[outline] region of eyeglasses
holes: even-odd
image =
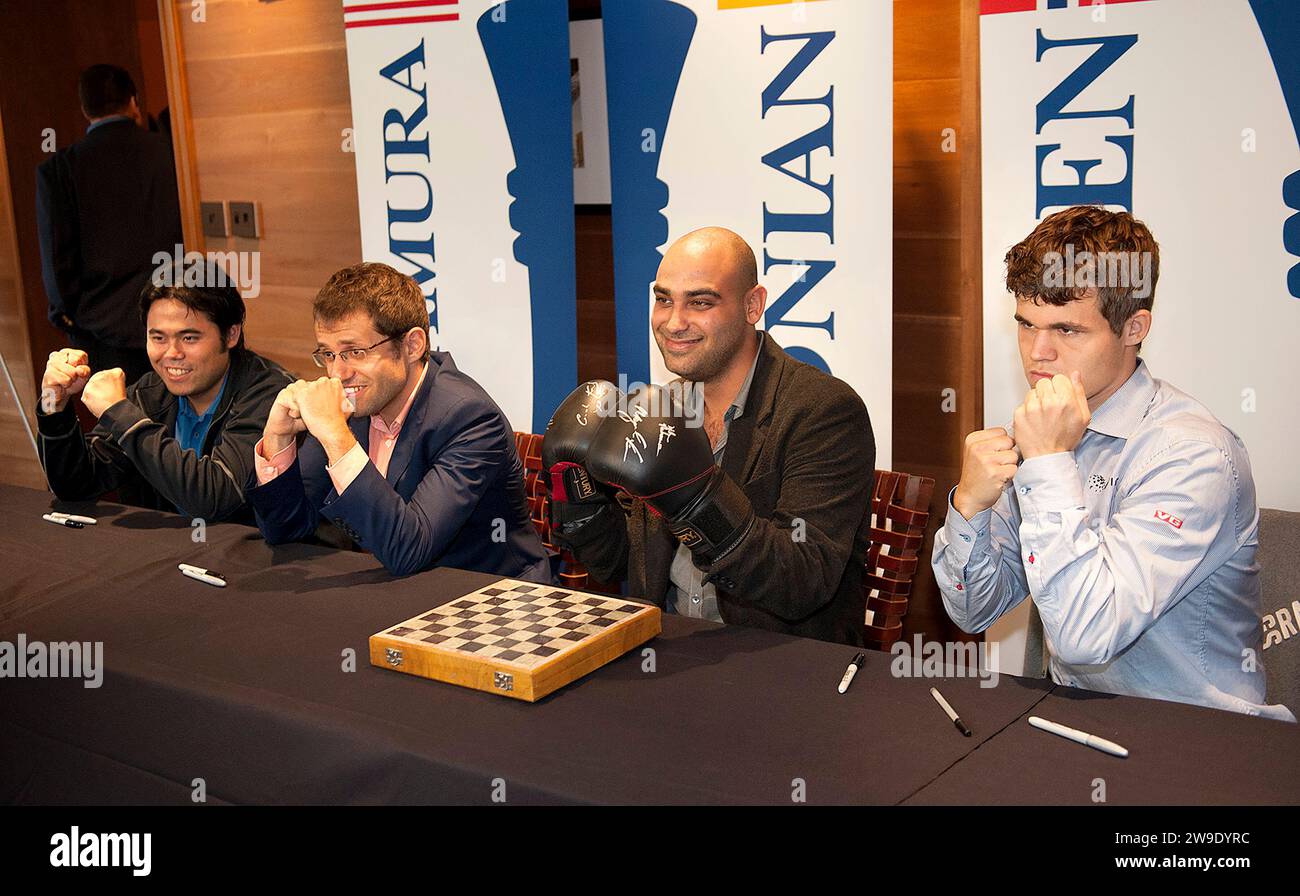
[[[345,349],[337,353],[326,350],[318,350],[310,354],[317,367],[325,368],[338,358],[342,358],[350,365],[357,365],[364,362],[369,352],[381,345],[399,338],[398,336],[391,336],[366,348]]]

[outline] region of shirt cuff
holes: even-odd
[[[326,469],[334,484],[336,493],[341,496],[347,488],[363,470],[369,460],[366,451],[356,442],[334,465],[327,465]]]
[[[1023,518],[1032,514],[1038,514],[1086,509],[1079,471],[1072,452],[1060,452],[1027,459],[1022,462],[1014,479],[1016,489]]]
[[[80,426],[71,402],[62,410],[47,414],[41,412],[39,402],[36,416],[39,434],[45,438],[63,438],[81,432]]]
[[[953,503],[956,487],[950,490],[948,497],[948,509],[944,526],[948,544],[947,552],[951,557],[956,569],[964,570],[971,555],[976,549],[987,550],[989,542],[989,525],[992,513],[991,508],[981,511],[968,520],[956,509]]]
[[[296,442],[292,442],[268,459],[263,453],[263,440],[259,439],[254,450],[254,466],[258,485],[264,485],[283,473],[291,466],[296,457]]]

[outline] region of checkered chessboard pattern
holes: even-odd
[[[621,599],[505,579],[471,593],[379,633],[418,645],[428,645],[530,669],[600,634],[648,607]]]

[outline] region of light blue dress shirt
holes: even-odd
[[[1041,617],[1053,681],[1085,689],[1203,705],[1294,722],[1287,707],[1266,704],[1257,552],[1258,509],[1248,456],[1242,441],[1193,398],[1151,375],[1141,359],[1134,373],[1096,412],[1075,451],[1026,459],[996,505],[967,521],[951,506],[935,539],[932,565],[949,616],[967,632],[980,632],[1031,594]]]
[[[87,134],[99,127],[105,124],[125,120],[131,120],[130,116],[123,114],[117,114],[104,117],[90,124],[86,130]]]

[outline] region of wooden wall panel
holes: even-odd
[[[617,365],[612,236],[612,221],[608,211],[590,210],[577,213],[575,231],[577,284],[578,380],[604,379],[617,383]]]
[[[335,270],[361,260],[354,157],[343,149],[343,130],[352,124],[342,14],[335,3],[261,3],[256,0],[208,0],[205,22],[193,22],[189,0],[163,0],[172,3],[179,28],[180,56],[191,115],[193,165],[199,200],[260,202],[263,239],[195,238],[188,241],[214,251],[260,251],[261,294],[248,300],[247,344],[302,376],[316,376],[309,354],[315,346],[310,309],[315,294]]]
[[[978,0],[896,0],[894,7],[894,182],[893,453],[895,469],[932,477],[936,480],[930,529],[921,555],[928,560],[934,532],[946,516],[946,495],[959,476],[963,435],[978,425],[981,386],[979,348],[978,202],[972,210],[972,186],[979,199],[978,112],[970,113],[977,85],[969,76],[978,58]],[[919,572],[904,629],[905,639],[919,633],[930,639],[949,640],[967,637],[949,621],[927,565]]]
[[[0,225],[0,282],[13,277],[13,288],[0,283],[0,316],[4,321],[4,354],[27,402],[34,401],[35,384],[49,352],[66,345],[66,338],[47,321],[47,299],[42,281],[35,211],[35,171],[51,150],[46,137],[52,132],[54,149],[62,149],[84,136],[87,123],[78,106],[77,83],[79,72],[94,63],[109,62],[125,67],[132,75],[145,108],[156,113],[166,103],[164,84],[158,79],[160,47],[140,44],[141,35],[150,33],[150,23],[137,21],[138,0],[5,0],[0,3],[0,33],[5,41],[0,57],[0,117],[4,124],[4,200],[6,223]],[[31,485],[44,484],[35,465],[28,462],[32,452],[14,409],[0,423],[0,479]],[[6,385],[0,382],[0,406],[11,406]],[[22,301],[21,313],[10,303]]]
[[[894,0],[895,35],[894,40],[894,77],[896,89],[903,83],[939,79],[954,79],[960,77],[960,31],[957,25],[963,0]],[[897,116],[895,122],[896,130],[899,123]]]
[[[27,335],[27,320],[18,254],[18,243],[14,220],[5,150],[3,121],[0,119],[0,350],[13,381],[13,390],[0,374],[0,481],[35,488],[45,488],[45,480],[32,447],[28,429],[24,427],[23,416],[31,430],[35,430],[34,407],[36,396],[36,386]]]
[[[141,107],[146,114],[157,117],[169,103],[163,57],[161,51],[161,33],[157,0],[134,0],[133,7],[137,44],[140,49],[139,56],[140,80],[137,85]]]

